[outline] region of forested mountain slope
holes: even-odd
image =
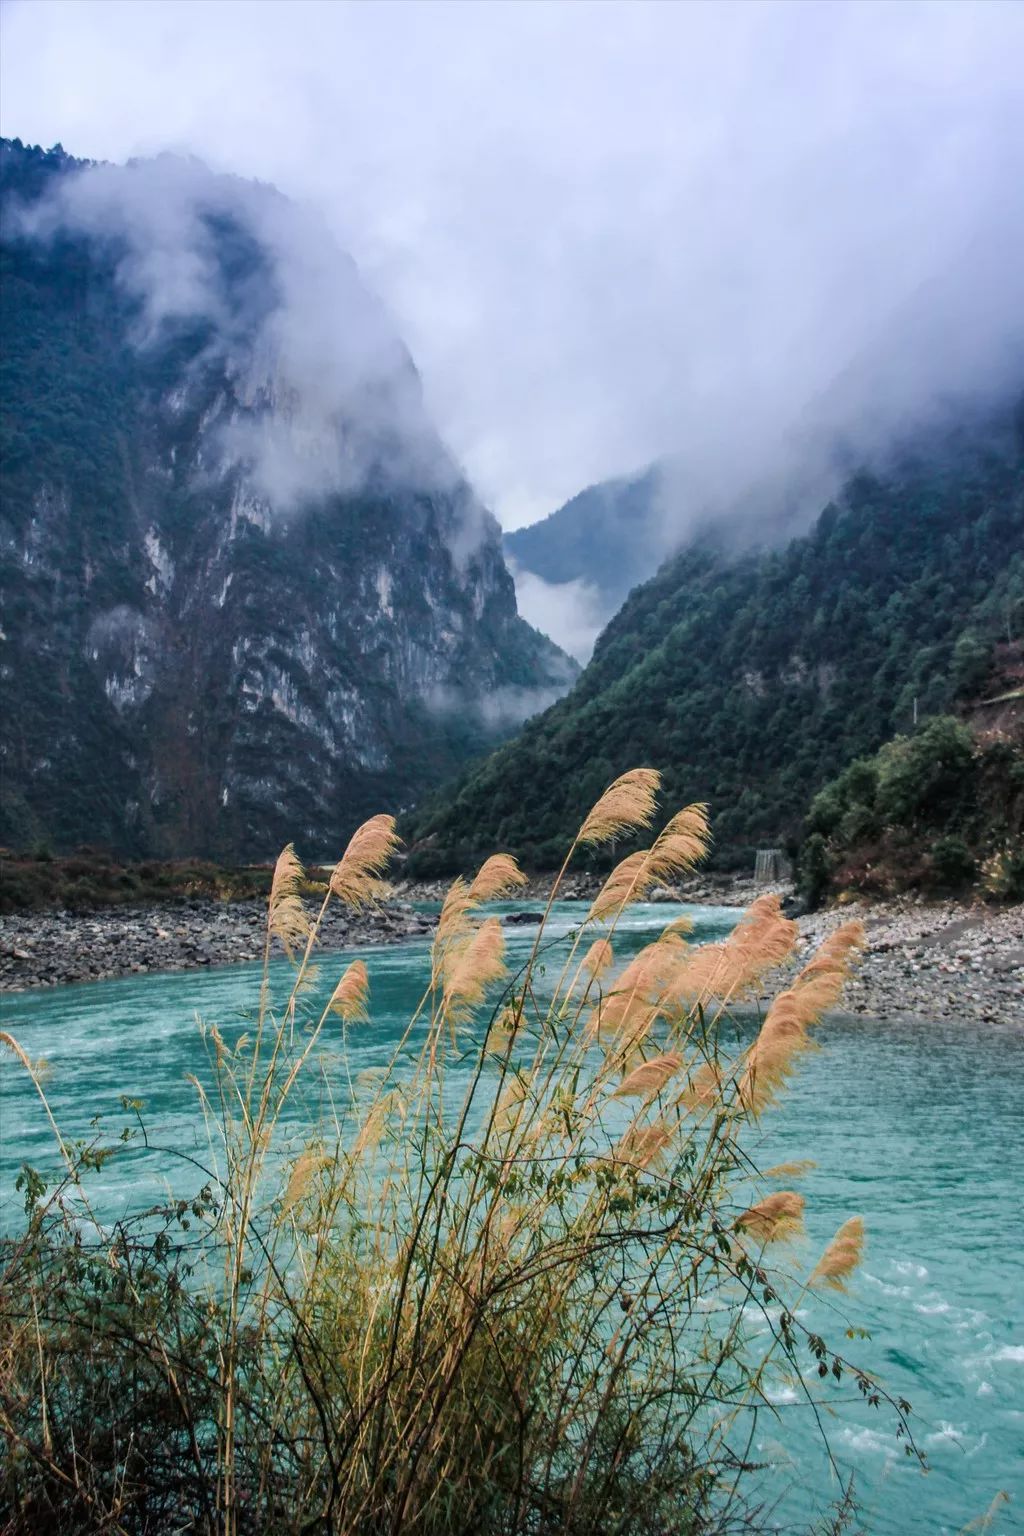
[[[504,548],[517,566],[554,585],[580,580],[593,590],[599,613],[609,618],[621,605],[632,588],[652,575],[664,553],[664,533],[659,520],[659,470],[654,466],[642,475],[602,482],[585,489],[539,522],[504,534]]]
[[[583,814],[612,778],[629,767],[648,763],[664,771],[666,804],[710,801],[719,863],[746,862],[755,846],[794,839],[812,794],[850,762],[926,717],[946,709],[986,648],[1024,629],[1024,409],[1016,402],[982,422],[965,419],[906,448],[883,473],[855,475],[810,531],[780,549],[733,556],[707,541],[686,549],[635,592],[599,639],[593,659],[569,694],[410,821],[421,869],[468,863],[478,854],[506,846],[537,867],[547,867],[562,855]]]
[[[0,146],[0,250],[4,339],[0,403],[0,578],[2,582],[0,842],[15,847],[101,843],[130,854],[268,856],[293,837],[308,854],[328,857],[366,814],[406,804],[562,691],[576,668],[518,615],[496,523],[477,502],[426,416],[413,363],[350,260],[311,217],[275,192],[171,157],[121,167],[88,165],[12,142]]]

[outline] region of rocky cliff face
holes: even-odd
[[[274,192],[174,160],[117,168],[85,165],[13,143],[0,157],[5,332],[0,538],[4,597],[2,678],[5,731],[0,839],[9,844],[107,842],[131,852],[199,852],[224,857],[269,855],[288,837],[327,857],[365,814],[402,806],[568,685],[572,664],[519,618],[495,523],[478,504],[430,426],[410,359],[350,263],[312,219]]]

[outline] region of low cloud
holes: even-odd
[[[313,203],[395,315],[422,372],[431,418],[506,529],[537,520],[585,486],[665,460],[664,541],[668,546],[711,509],[756,498],[758,482],[784,485],[801,456],[824,470],[933,408],[941,396],[989,389],[1019,371],[1024,310],[1024,94],[1024,5],[935,0],[912,4],[694,3],[500,4],[227,3],[160,0],[115,9],[96,0],[7,0],[0,109],[8,133],[114,159],[177,145]],[[321,358],[322,283],[314,270],[308,293],[288,291],[290,369],[331,375],[332,358]],[[167,287],[177,304],[206,287],[200,262],[176,266]],[[154,252],[166,254],[166,233],[157,222]]]
[[[506,560],[515,582],[519,612],[529,623],[549,636],[562,649],[582,664],[589,660],[597,636],[610,614],[598,591],[582,579],[561,583],[551,583],[532,572],[522,568],[506,555]]]
[[[193,368],[220,367],[232,398],[208,426],[202,455],[207,474],[243,466],[251,490],[275,512],[287,512],[317,496],[355,491],[369,482],[453,490],[461,478],[425,412],[418,376],[381,303],[365,288],[351,259],[338,247],[320,216],[263,185],[213,173],[198,160],[163,155],[123,166],[93,165],[60,177],[52,192],[15,219],[24,236],[42,242],[69,235],[86,239],[115,262],[116,280],[134,306],[133,343],[142,350],[156,347],[184,326],[202,325],[205,337]]]

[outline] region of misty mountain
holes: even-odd
[[[662,769],[669,809],[698,799],[710,802],[719,864],[747,864],[756,846],[782,844],[798,836],[810,796],[852,761],[954,704],[964,683],[977,687],[979,661],[1024,630],[1024,404],[1019,403],[929,434],[918,432],[883,472],[854,473],[808,531],[780,548],[736,552],[719,540],[696,538],[634,593],[601,635],[590,663],[570,693],[409,821],[422,870],[462,867],[500,847],[543,869],[561,860],[585,812],[617,774],[644,763]]]
[[[656,466],[638,476],[616,479],[588,487],[539,522],[504,534],[504,547],[518,572],[529,572],[546,583],[558,585],[581,580],[593,592],[595,612],[605,621],[619,608],[632,588],[653,575],[664,549],[658,506],[659,476]]]
[[[574,664],[520,618],[496,523],[480,505],[426,417],[415,367],[386,315],[318,220],[268,187],[212,174],[201,163],[169,157],[112,168],[4,141],[0,153],[4,338],[0,456],[0,554],[4,600],[0,681],[4,722],[0,840],[10,845],[106,843],[130,853],[269,856],[291,837],[310,855],[330,856],[366,814],[407,804],[567,687]]]

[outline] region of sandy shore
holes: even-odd
[[[868,947],[844,997],[846,1009],[880,1018],[908,1016],[1024,1024],[1024,905],[1008,908],[920,902],[907,898],[869,904],[856,903],[799,918],[802,959],[834,927],[855,917],[866,924]],[[195,900],[179,904],[75,914],[61,911],[25,913],[0,918],[0,992],[133,974],[193,969],[262,959],[266,912],[263,901],[225,902]],[[432,918],[414,909],[410,902],[440,898],[446,886],[396,887],[395,899],[377,912],[354,915],[332,905],[323,932],[323,948],[334,949],[401,942],[431,932]],[[757,892],[753,884],[720,877],[699,877],[672,894],[690,903],[745,907]],[[563,893],[568,899],[589,899],[600,881],[585,875],[571,878]],[[538,880],[524,890],[523,899],[542,908],[548,885]]]

